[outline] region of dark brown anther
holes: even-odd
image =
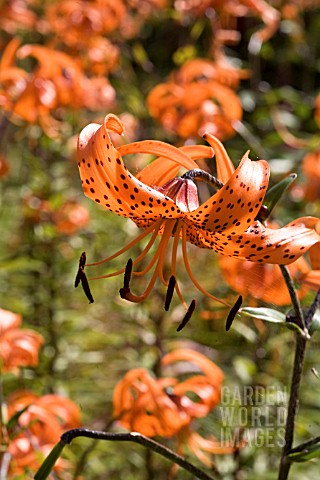
[[[86,254],[87,253],[83,252],[82,253],[79,260],[79,266],[75,281],[75,288],[77,288],[81,280],[81,273],[84,272],[84,269],[86,261]]]
[[[174,292],[175,287],[176,283],[176,280],[174,275],[172,275],[169,280],[166,296],[164,305],[164,309],[167,311],[168,311],[171,303]]]
[[[81,283],[85,294],[89,301],[89,303],[94,303],[94,300],[90,290],[89,284],[86,276],[84,272],[85,271],[82,271],[81,276]]]
[[[133,262],[131,258],[130,258],[127,263],[125,268],[124,279],[124,289],[128,289],[129,287],[130,282],[132,273],[133,266]]]
[[[120,288],[119,291],[120,297],[123,299],[128,300],[128,294],[132,292],[131,291],[130,288]]]
[[[240,308],[242,304],[243,300],[242,296],[240,295],[231,309],[228,315],[226,322],[226,331],[229,331],[233,322],[234,319]]]
[[[182,330],[191,318],[196,306],[196,301],[197,300],[193,299],[183,319],[179,325],[176,331],[178,332]]]
[[[86,260],[86,254],[87,253],[83,252],[80,257],[78,270],[75,281],[75,287],[78,287],[80,281],[84,292],[90,303],[94,303],[94,300],[90,290],[89,284],[86,276],[84,271]]]
[[[131,258],[130,258],[127,263],[125,268],[124,279],[124,285],[122,289],[121,287],[119,291],[121,299],[127,299],[128,294],[132,293],[131,292],[130,287],[131,274],[132,276],[133,262]]]

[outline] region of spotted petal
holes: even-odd
[[[256,221],[244,233],[236,235],[226,235],[215,233],[196,231],[189,227],[188,236],[189,241],[201,247],[212,249],[224,255],[235,257],[240,259],[263,263],[282,264],[289,264],[293,262],[309,249],[313,245],[320,242],[320,237],[314,229],[318,219],[313,217],[302,217],[279,229],[272,229],[264,227],[260,222]]]
[[[79,137],[77,154],[79,167],[85,195],[108,210],[125,217],[130,217],[139,226],[144,227],[161,217],[170,218],[175,218],[179,216],[180,210],[170,198],[137,180],[128,170],[125,166],[120,153],[113,145],[108,134],[109,129],[121,135],[124,129],[122,124],[116,116],[109,114],[105,118],[103,125],[91,124],[84,128]],[[193,168],[193,162],[187,155],[175,148],[162,142],[153,142],[138,142],[121,148],[121,153],[133,153],[138,152],[153,153],[161,156],[175,158],[179,165],[189,168],[189,162]]]
[[[185,215],[189,220],[200,228],[206,231],[211,232],[229,233],[233,235],[246,231],[249,225],[253,223],[260,209],[268,185],[269,175],[269,167],[266,161],[262,160],[254,162],[249,159],[247,152],[243,157],[238,167],[225,185],[213,196],[204,203],[196,210]]]

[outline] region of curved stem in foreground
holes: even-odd
[[[211,476],[204,472],[181,456],[177,454],[165,446],[160,444],[152,439],[140,434],[136,432],[124,433],[118,433],[98,431],[81,428],[66,431],[61,437],[60,442],[56,445],[40,467],[34,478],[37,480],[45,480],[50,474],[55,462],[59,457],[65,445],[70,444],[74,438],[81,437],[85,437],[98,440],[113,441],[127,441],[137,443],[146,447],[164,457],[177,464],[182,468],[192,473],[197,478],[201,480],[214,480],[214,477]]]

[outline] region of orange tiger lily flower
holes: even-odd
[[[6,2],[1,3],[0,12],[0,28],[8,33],[12,35],[17,33],[20,29],[30,30],[35,28],[37,20],[36,14],[29,9],[30,2],[26,0],[11,0]]]
[[[300,280],[302,284],[311,289],[317,291],[320,287],[320,242],[310,248],[308,254],[310,262],[311,267],[308,272],[301,275]],[[320,233],[320,221],[316,226],[316,230]]]
[[[43,337],[35,331],[27,329],[20,329],[20,325],[22,321],[21,315],[0,308],[0,360],[2,364],[2,368],[4,372],[10,371],[15,372],[19,367],[26,366],[34,366],[38,364],[38,358],[39,350],[44,341]]]
[[[171,377],[156,378],[144,369],[134,369],[128,372],[125,376],[116,386],[113,394],[114,416],[123,427],[131,431],[136,431],[147,436],[157,436],[169,437],[178,436],[178,452],[184,445],[188,445],[201,461],[207,464],[211,461],[203,454],[202,450],[213,453],[221,454],[235,451],[231,446],[223,445],[214,439],[205,439],[191,430],[190,425],[194,419],[205,417],[219,403],[223,376],[221,369],[206,357],[198,352],[187,349],[179,349],[164,356],[162,360],[162,367],[174,369],[173,363],[182,361],[187,364],[193,365],[202,372],[192,376],[180,383],[177,378]],[[193,402],[187,394],[194,393],[198,400]]]
[[[173,377],[155,378],[146,370],[141,368],[130,370],[120,382],[115,387],[113,396],[114,412],[114,417],[126,428],[133,431],[137,431],[148,436],[153,436],[157,435],[169,437],[177,434],[181,429],[190,424],[193,419],[205,417],[219,402],[223,377],[221,369],[205,356],[189,349],[179,349],[164,356],[161,362],[165,368],[176,362],[184,362],[195,365],[197,370],[200,370],[201,374],[194,375],[181,382]],[[188,395],[191,391],[197,395],[198,401],[191,400]]]
[[[302,161],[302,171],[306,178],[306,184],[304,187],[304,196],[307,201],[316,201],[320,199],[320,149],[306,154]]]
[[[10,469],[10,473],[21,474],[30,469],[37,469],[41,462],[41,458],[45,457],[59,440],[64,431],[72,428],[76,428],[80,426],[80,410],[70,399],[54,394],[50,394],[39,397],[31,392],[25,391],[20,391],[15,393],[8,399],[8,418],[11,419],[16,413],[26,409],[19,417],[16,425],[8,432],[9,436],[9,441],[8,452],[11,456]],[[60,461],[56,464],[55,468],[59,469],[64,465],[64,461]]]
[[[197,59],[188,62],[172,75],[167,82],[158,85],[152,89],[147,98],[148,107],[151,115],[162,123],[165,129],[175,132],[184,139],[194,135],[201,135],[206,131],[223,140],[231,137],[235,134],[234,123],[242,120],[242,108],[241,103],[234,90],[238,84],[240,79],[248,77],[248,71],[232,68],[220,59],[218,63]]]
[[[233,17],[241,17],[254,15],[261,18],[265,26],[252,36],[250,42],[254,53],[256,53],[262,43],[268,40],[276,31],[280,22],[281,15],[270,3],[263,0],[183,0],[185,1],[175,0],[175,8],[184,13],[192,13],[197,16],[203,15],[205,11],[211,8],[215,11],[224,28],[234,24]]]
[[[84,228],[88,223],[90,219],[89,212],[85,207],[74,201],[68,201],[63,204],[55,211],[53,212],[52,219],[55,225],[58,232],[67,235],[72,235],[82,228]]]
[[[2,92],[0,89],[0,104],[13,113],[14,118],[18,117],[30,123],[38,123],[49,136],[56,136],[60,123],[53,115],[58,108],[71,108],[78,109],[84,107],[94,110],[115,106],[115,92],[108,79],[103,76],[88,78],[83,71],[80,64],[69,55],[63,52],[37,44],[29,44],[21,46],[19,39],[14,39],[7,45],[0,63],[0,81],[2,85]],[[33,57],[37,62],[36,67],[29,73],[15,65],[17,61],[28,57]]]
[[[79,137],[77,153],[79,169],[85,195],[107,210],[131,219],[144,231],[138,237],[109,258],[87,266],[98,265],[126,252],[139,241],[151,233],[151,238],[144,250],[131,265],[135,267],[147,256],[159,233],[161,237],[158,248],[148,266],[143,271],[133,271],[133,275],[146,275],[154,266],[154,273],[143,295],[133,295],[129,286],[131,272],[126,269],[125,284],[121,292],[122,297],[134,302],[141,302],[149,295],[158,277],[167,288],[170,282],[164,278],[163,270],[165,254],[169,241],[173,236],[172,257],[170,276],[176,277],[177,249],[181,238],[184,264],[189,275],[195,286],[208,297],[219,300],[203,289],[191,271],[187,253],[187,241],[199,247],[214,250],[225,255],[261,263],[290,264],[313,246],[320,238],[313,228],[319,219],[311,217],[301,218],[280,229],[269,229],[255,219],[259,213],[268,184],[269,168],[266,161],[251,161],[246,153],[235,171],[222,143],[208,134],[204,136],[211,144],[216,154],[218,177],[225,183],[217,192],[200,206],[194,179],[199,172],[195,161],[201,157],[213,155],[213,150],[205,146],[189,146],[178,149],[162,142],[150,141],[137,142],[115,148],[110,139],[109,132],[123,134],[124,126],[117,116],[109,114],[102,125],[91,124],[84,128]],[[121,154],[146,153],[157,155],[157,159],[135,176],[131,174],[125,166]],[[191,171],[180,177],[175,177],[181,167]],[[125,272],[124,268],[117,272],[97,278],[105,278]],[[185,304],[177,284],[175,289],[181,301]]]
[[[257,299],[280,306],[291,304],[291,299],[279,266],[260,263],[254,263],[247,260],[240,260],[231,257],[219,256],[219,265],[223,276],[228,285],[237,292],[245,297],[249,295],[251,299]],[[296,279],[300,279],[300,277],[309,273],[309,267],[305,259],[301,257],[299,259],[288,266],[289,271],[292,277]],[[299,288],[298,293],[299,298],[303,298],[307,292],[306,288]]]
[[[54,34],[60,38],[66,45],[78,49],[86,48],[90,39],[108,35],[115,30],[119,29],[121,21],[126,13],[126,8],[122,0],[112,1],[114,0],[93,0],[89,2],[85,0],[60,0],[50,5],[46,11],[45,18]]]

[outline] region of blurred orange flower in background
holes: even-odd
[[[54,225],[58,233],[65,235],[72,235],[87,225],[90,219],[90,217],[88,209],[79,203],[73,200],[66,200],[61,204],[53,207],[48,200],[44,200],[39,196],[28,194],[23,200],[23,215],[26,222],[33,224],[45,223]]]
[[[307,154],[306,154],[302,161],[302,171],[306,178],[306,183],[303,187],[305,200],[313,202],[319,200],[320,200],[320,150],[316,150]]]
[[[10,170],[10,166],[5,156],[0,154],[0,179],[6,177]]]
[[[38,396],[28,391],[18,391],[9,397],[8,402],[8,416],[9,420],[19,412],[23,412],[19,415],[16,423],[8,433],[10,439],[8,448],[8,452],[11,456],[10,471],[16,474],[23,474],[26,470],[38,468],[44,458],[58,441],[64,431],[72,428],[76,428],[80,426],[80,412],[78,407],[69,399],[56,394],[50,394],[42,396]],[[56,468],[66,467],[66,462],[61,460],[56,464]]]
[[[211,464],[210,460],[202,451],[220,454],[235,451],[228,445],[223,445],[214,438],[204,439],[190,429],[191,422],[195,419],[205,417],[219,403],[223,374],[221,370],[216,364],[200,353],[189,349],[178,349],[164,356],[161,362],[163,367],[170,367],[174,371],[173,363],[182,361],[187,368],[182,369],[184,375],[190,369],[202,372],[181,381],[174,377],[155,378],[150,372],[141,368],[130,370],[116,386],[113,393],[114,417],[123,427],[131,431],[135,431],[150,437],[159,435],[165,437],[178,436],[178,450],[187,445],[199,459],[207,464]],[[196,396],[197,400],[191,400],[190,394]]]
[[[53,221],[56,226],[58,232],[67,235],[71,235],[75,233],[80,229],[86,226],[90,219],[88,209],[76,202],[72,201],[66,202],[53,213]]]
[[[0,64],[0,104],[15,117],[21,118],[29,123],[39,123],[46,134],[55,137],[62,121],[62,108],[78,109],[84,107],[94,110],[114,105],[115,92],[106,77],[96,77],[88,78],[83,71],[81,65],[68,54],[48,47],[36,44],[28,44],[21,46],[19,39],[15,38],[5,47]],[[31,73],[17,66],[17,61],[31,57],[37,60],[37,64]]]
[[[161,122],[165,129],[175,132],[183,138],[198,135],[203,135],[206,131],[222,140],[232,137],[235,133],[234,124],[242,120],[242,108],[241,103],[234,90],[238,85],[241,78],[247,78],[249,74],[247,70],[239,70],[225,63],[215,63],[209,60],[195,59],[190,61],[171,75],[166,83],[159,84],[151,90],[146,101],[151,115]]]
[[[309,258],[311,267],[308,271],[301,276],[300,280],[302,284],[311,289],[317,291],[320,287],[320,244],[316,244],[311,247],[308,253]],[[320,221],[316,226],[316,230],[320,233]]]
[[[24,29],[29,30],[35,27],[37,22],[37,18],[36,15],[29,7],[33,0],[8,0],[1,3],[0,10],[0,28],[6,32],[10,34],[14,34],[20,29]]]
[[[250,303],[256,303],[254,299],[258,299],[271,304],[280,305],[290,305],[291,299],[280,269],[279,265],[253,263],[245,260],[239,260],[234,258],[219,256],[219,265],[224,279],[232,289],[245,297],[250,295],[251,299]],[[310,270],[306,261],[302,257],[288,266],[290,273],[293,278],[298,279]],[[301,299],[307,293],[307,289],[303,288],[298,290],[298,295]]]
[[[18,367],[27,366],[34,366],[38,364],[38,358],[39,350],[44,341],[43,337],[35,331],[27,329],[20,329],[20,325],[22,321],[21,315],[0,308],[0,357],[3,371],[5,372],[9,371],[16,372]]]
[[[120,24],[126,13],[126,8],[122,0],[93,0],[89,2],[84,0],[61,0],[55,2],[47,8],[45,17],[51,31],[65,44],[71,47],[80,48],[86,48],[88,43],[92,37],[106,36],[120,27]]]
[[[174,5],[177,10],[185,14],[192,14],[197,16],[201,16],[212,9],[217,16],[222,30],[234,28],[236,23],[234,18],[249,16],[256,16],[262,20],[265,26],[252,35],[251,40],[251,49],[255,54],[260,48],[261,44],[271,38],[278,28],[281,18],[280,14],[270,3],[263,0],[175,0]]]

